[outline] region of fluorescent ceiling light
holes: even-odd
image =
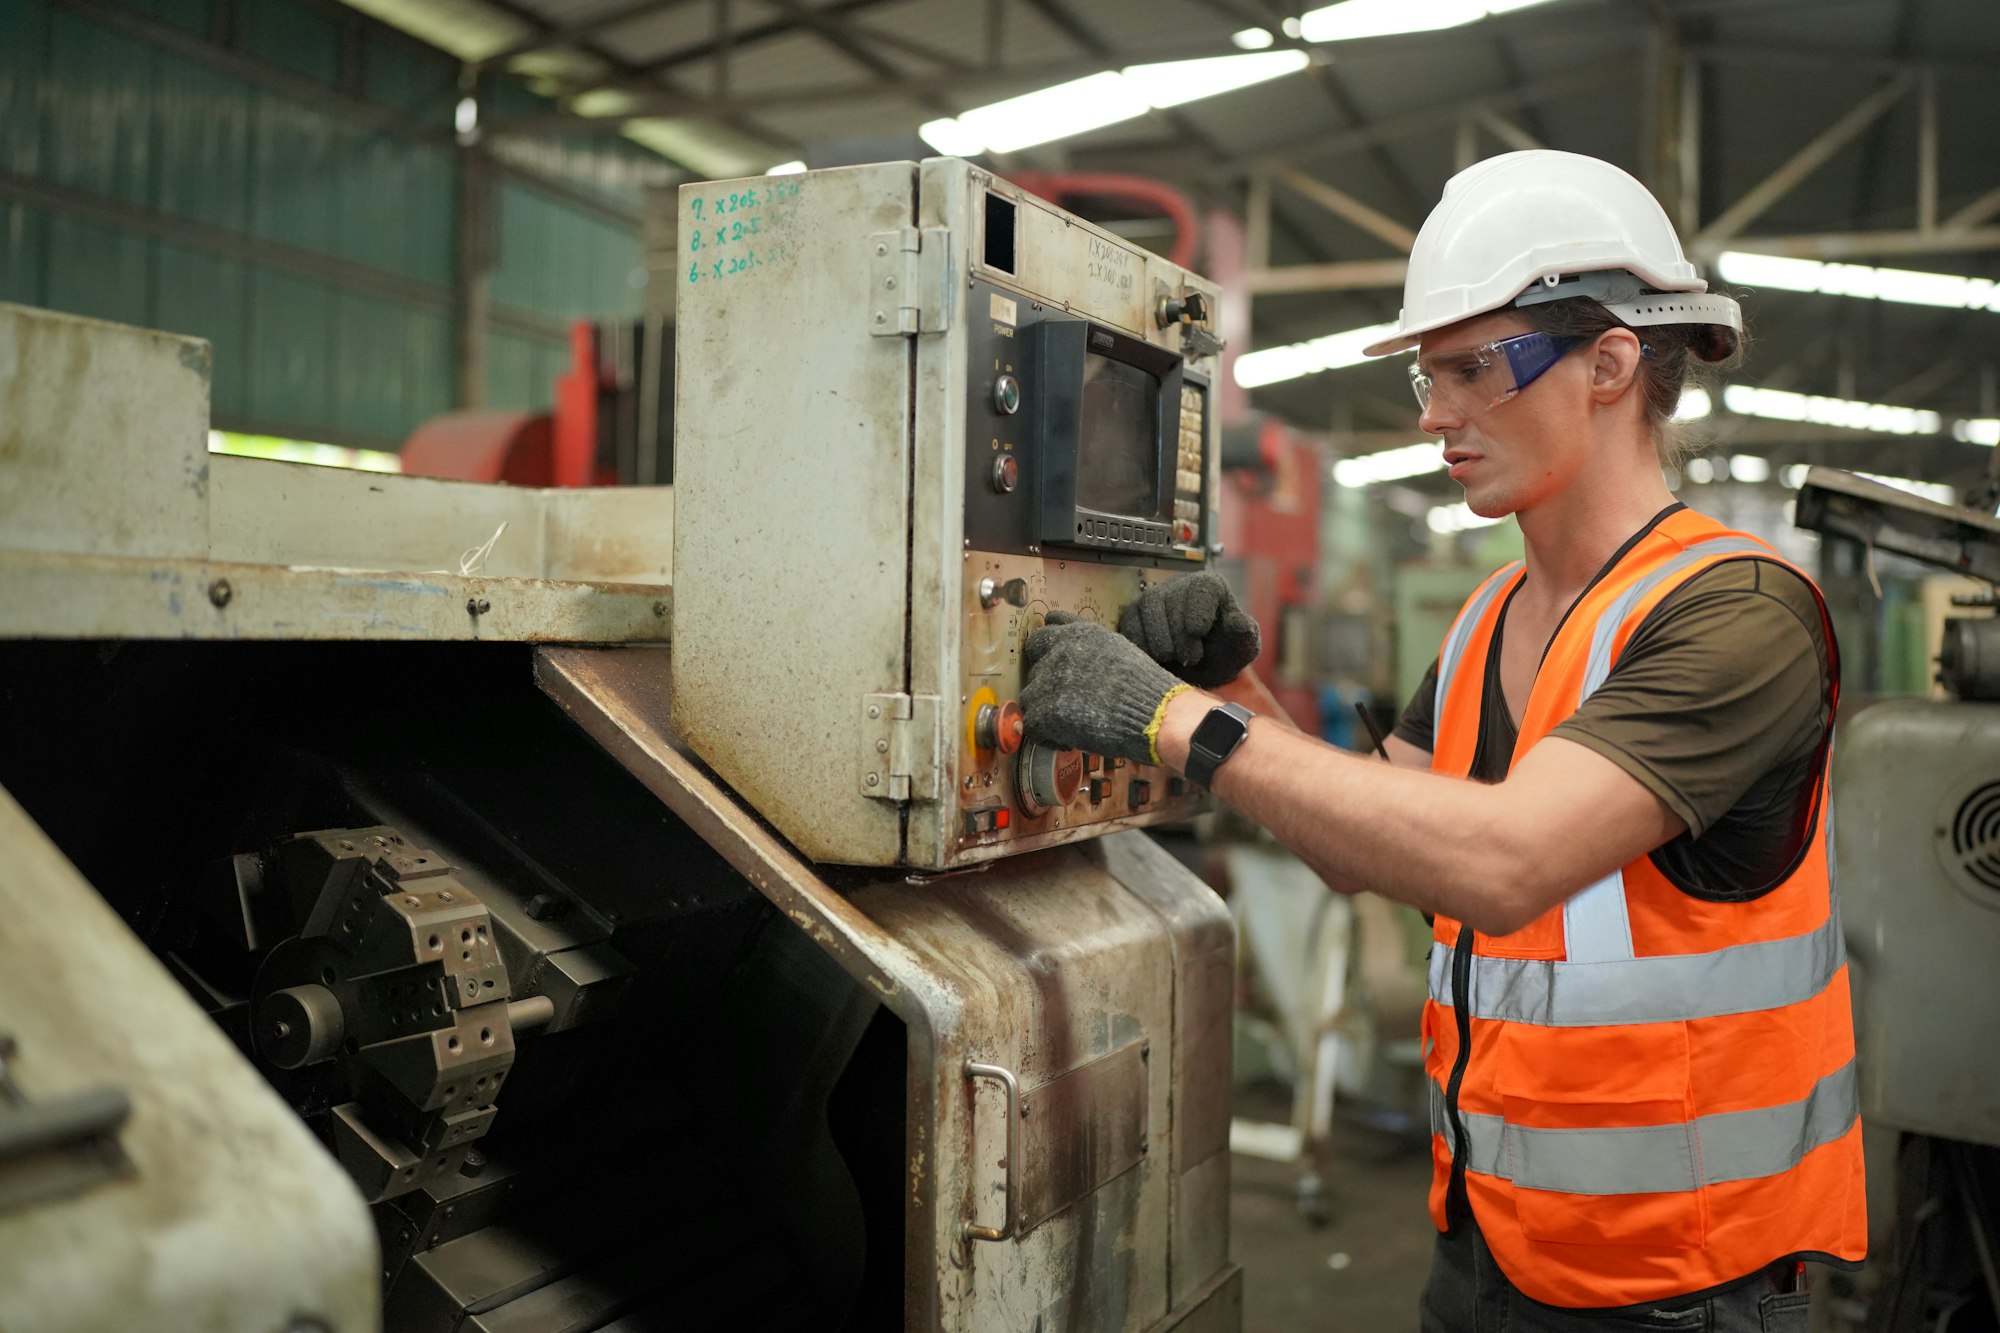
[[[955,156],[1014,151],[1137,118],[1152,109],[1171,107],[1264,82],[1304,68],[1311,60],[1305,52],[1289,50],[1132,66],[1120,71],[1106,71],[964,112],[957,117],[930,121],[919,127],[919,136],[940,153]]]
[[[1231,39],[1234,45],[1243,50],[1263,50],[1273,46],[1275,38],[1267,29],[1255,27],[1233,32]]]
[[[1486,527],[1504,521],[1505,516],[1494,518],[1479,515],[1470,510],[1469,506],[1462,502],[1454,505],[1431,507],[1426,516],[1427,524],[1433,533],[1448,534]]]
[[[1332,334],[1304,342],[1243,353],[1235,362],[1233,375],[1239,387],[1254,388],[1325,371],[1359,364],[1369,359],[1363,353],[1363,348],[1392,334],[1397,326],[1392,322]]]
[[[764,174],[768,176],[775,176],[804,173],[807,169],[807,164],[802,160],[793,160],[776,165],[767,169]]]
[[[1690,422],[1707,418],[1713,411],[1713,401],[1707,390],[1699,388],[1689,388],[1682,393],[1671,419],[1676,422]]]
[[[1281,21],[1281,30],[1287,37],[1295,40],[1300,38],[1302,31],[1302,25],[1299,19],[1288,17]]]
[[[1962,419],[1954,422],[1951,431],[1953,438],[1965,442],[1988,446],[2000,446],[2000,418],[1984,418],[1980,419]]]
[[[1438,472],[1445,469],[1441,442],[1432,440],[1340,460],[1333,465],[1333,479],[1342,486],[1356,488]]]
[[[1723,401],[1730,412],[1740,415],[1816,424],[1895,435],[1935,435],[1943,429],[1942,417],[1937,412],[1914,408],[1876,404],[1732,384],[1724,390]]]
[[[1153,108],[1167,108],[1249,87],[1304,69],[1312,59],[1305,51],[1287,50],[1243,55],[1214,57],[1132,66],[1122,72],[1127,84]]]
[[[1771,474],[1771,466],[1768,460],[1760,456],[1752,455],[1734,455],[1728,461],[1728,470],[1732,479],[1754,484],[1767,481]]]
[[[1787,466],[1782,470],[1780,478],[1782,486],[1788,489],[1797,489],[1803,482],[1811,466],[1807,464],[1793,464]]]
[[[1348,0],[1304,13],[1299,20],[1300,35],[1310,42],[1328,42],[1433,31],[1464,25],[1498,14],[1525,8],[1548,0]]]
[[[1987,278],[1846,264],[1746,252],[1726,251],[1717,257],[1717,273],[1728,283],[1748,287],[1828,294],[1937,307],[2000,311],[2000,285]]]

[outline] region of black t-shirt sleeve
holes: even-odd
[[[1609,758],[1661,799],[1687,824],[1691,839],[1700,839],[1732,814],[1759,826],[1733,830],[1757,844],[1785,843],[1801,836],[1801,812],[1809,814],[1817,758],[1831,720],[1832,680],[1838,665],[1813,591],[1794,572],[1770,560],[1728,561],[1692,579],[1663,602],[1635,633],[1600,689],[1552,732]]]
[[[1393,730],[1393,735],[1427,753],[1435,750],[1435,697],[1440,663],[1434,659],[1418,687],[1408,702]]]

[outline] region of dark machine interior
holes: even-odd
[[[589,994],[546,1030],[516,1028],[515,1056],[485,1132],[444,1173],[372,1204],[382,1240],[386,1326],[401,1333],[489,1329],[892,1328],[903,1311],[904,1028],[536,689],[529,649],[518,645],[11,643],[0,647],[0,781],[326,1141],[330,1106],[350,1096],[348,1055],[282,1070],[258,1052],[251,996],[301,924],[280,893],[266,894],[254,927],[231,927],[217,894],[235,901],[231,875],[283,874],[271,850],[302,832],[369,831],[442,856],[489,910],[514,993]],[[587,941],[597,970],[581,980],[520,946],[526,938]]]

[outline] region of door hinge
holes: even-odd
[[[871,332],[879,337],[938,333],[948,329],[954,288],[948,271],[950,229],[907,227],[873,234],[868,239],[871,255],[870,269],[871,295],[868,305]]]
[[[897,802],[938,799],[941,764],[940,700],[934,696],[883,693],[864,696],[862,703],[862,734],[861,791],[864,796]]]

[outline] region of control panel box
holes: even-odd
[[[675,724],[700,755],[803,853],[824,862],[939,870],[1192,813],[1201,799],[1166,770],[1024,743],[1020,705],[1023,641],[1055,609],[1112,624],[1143,587],[1204,567],[1214,538],[1219,452],[1210,389],[1218,362],[1215,286],[963,161],[942,158],[683,186],[680,197],[676,359]]]

